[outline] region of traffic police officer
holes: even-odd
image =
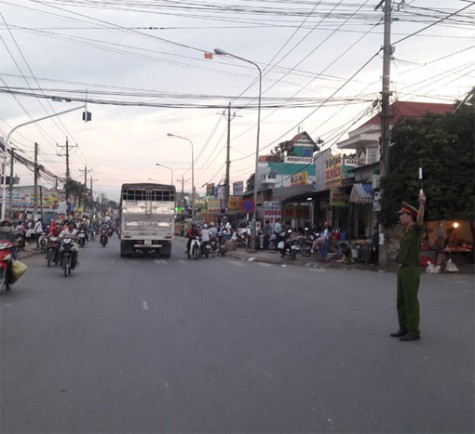
[[[396,260],[399,264],[397,279],[397,309],[399,325],[399,330],[390,336],[398,338],[401,341],[412,341],[420,339],[420,335],[419,324],[420,320],[418,294],[421,273],[419,264],[420,254],[420,245],[423,233],[424,207],[426,197],[422,192],[419,197],[419,210],[404,201],[400,212],[399,210],[400,222],[404,228],[399,251]]]

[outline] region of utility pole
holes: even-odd
[[[381,115],[380,157],[380,177],[382,178],[388,175],[389,171],[389,150],[390,128],[389,100],[391,95],[390,88],[390,75],[391,57],[393,53],[393,48],[391,45],[391,0],[382,0],[376,8],[384,4],[384,33],[383,56],[382,96]],[[379,223],[380,242],[379,255],[379,263],[382,268],[387,268],[389,263],[389,249],[388,240],[384,233],[384,229],[380,221]],[[383,197],[384,192],[380,189],[380,197]]]
[[[88,172],[92,172],[92,169],[87,170],[87,165],[86,165],[84,170],[80,169],[79,170],[79,171],[84,172],[84,185],[85,193],[87,190],[87,176]],[[82,193],[81,196],[83,199],[83,206],[85,209],[85,196],[84,199]]]
[[[93,190],[93,179],[91,175],[90,180],[90,186],[91,198],[92,208],[94,212],[94,207]]]
[[[226,163],[225,184],[224,208],[227,212],[230,194],[230,140],[231,122],[236,116],[235,112],[231,117],[231,102],[229,102],[228,106],[227,115],[225,111],[221,114],[226,118],[227,122],[227,135],[226,158]]]
[[[34,145],[34,216],[36,217],[38,213],[38,143],[35,142]]]
[[[66,217],[69,217],[70,211],[69,195],[70,183],[71,178],[70,177],[69,156],[69,150],[70,148],[67,136],[66,138],[66,142],[65,146],[56,145],[58,146],[56,147],[65,148],[66,150],[66,183],[65,187],[66,199]]]
[[[11,215],[12,218],[13,216],[12,202],[13,198],[13,182],[14,162],[14,150],[15,149],[11,148],[10,155],[10,170],[9,191],[9,211]]]

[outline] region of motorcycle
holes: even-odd
[[[204,241],[206,242],[202,242],[201,245],[200,249],[201,251],[201,255],[205,257],[207,259],[212,252],[212,247],[210,241]]]
[[[200,258],[201,254],[201,245],[200,238],[197,236],[193,236],[192,240],[191,241],[189,249],[187,252],[188,258],[191,259],[191,258],[196,259]]]
[[[49,237],[48,240],[46,251],[47,267],[50,267],[53,262],[55,264],[53,265],[58,265],[59,261],[59,247],[60,243],[58,237]]]
[[[290,235],[292,234],[292,230],[288,230],[286,235],[284,231],[280,235],[281,239],[278,243],[278,250],[280,250],[282,258],[288,255],[292,260],[296,260],[296,255],[301,251],[298,244],[298,240],[294,239],[290,239]]]
[[[218,238],[218,248],[219,254],[223,257],[225,256],[226,252],[226,239],[224,235],[220,235]]]
[[[75,268],[74,252],[73,250],[74,246],[74,242],[72,238],[64,238],[61,243],[61,261],[65,277],[71,274],[71,270]]]
[[[11,241],[4,240],[0,240],[0,293],[4,288],[6,291],[10,290],[13,283],[12,265],[13,257],[12,252],[14,245]]]
[[[108,235],[106,231],[102,231],[100,237],[100,242],[103,248],[104,247],[107,245],[108,241]]]
[[[314,240],[316,239],[314,234],[310,231],[310,229],[306,227],[304,230],[305,230],[305,236],[299,239],[298,246],[299,244],[300,253],[305,257],[310,257],[313,252]]]
[[[41,253],[45,253],[46,252],[47,242],[47,234],[44,232],[42,232],[39,236],[38,243],[40,250]]]
[[[78,243],[80,247],[84,247],[86,242],[86,235],[85,230],[81,229],[80,231],[79,229],[78,236],[79,238]]]

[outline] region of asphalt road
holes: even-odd
[[[1,294],[1,372],[1,433],[358,433],[474,433],[474,275],[424,275],[420,291],[422,340],[405,344],[388,336],[397,328],[395,306],[395,275],[390,273],[286,267],[226,258],[186,260],[183,241],[177,240],[171,259],[144,258],[120,259],[118,240],[114,237],[105,249],[93,243],[80,251],[80,266],[66,279],[59,268],[47,268],[39,254],[26,260],[29,270],[8,294]]]

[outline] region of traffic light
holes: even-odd
[[[86,122],[91,121],[92,119],[92,113],[88,111],[84,111],[82,115],[82,120]]]

